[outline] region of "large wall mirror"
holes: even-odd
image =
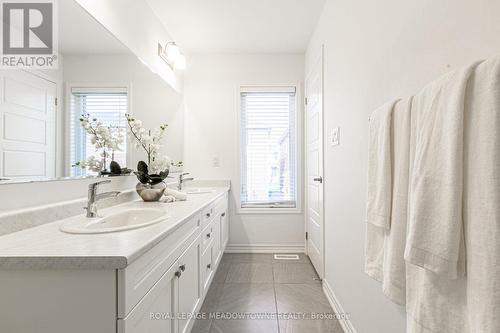
[[[154,136],[163,124],[168,124],[157,155],[163,158],[167,156],[173,161],[183,161],[183,113],[182,96],[168,85],[161,77],[153,73],[127,48],[73,0],[59,1],[59,66],[57,70],[0,70],[0,184],[21,181],[31,181],[73,177],[99,176],[102,170],[109,170],[110,161],[114,160],[123,168],[135,169],[139,160],[147,160],[147,155],[129,131],[127,115],[134,119],[135,130]],[[107,141],[106,154],[99,146],[99,139],[103,135]]]

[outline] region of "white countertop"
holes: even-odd
[[[157,208],[167,210],[169,217],[166,221],[138,229],[101,234],[68,234],[59,230],[61,224],[74,218],[69,218],[6,235],[0,237],[0,269],[120,269],[124,268],[154,246],[189,219],[195,213],[228,191],[229,187],[211,187],[215,190],[210,193],[188,195],[188,200],[170,203],[134,201],[100,210],[100,214],[105,215],[124,208],[137,207]]]

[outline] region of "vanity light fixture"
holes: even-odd
[[[175,42],[171,41],[171,42],[166,43],[164,47],[158,42],[158,53],[159,57],[167,63],[172,70],[182,70],[186,68],[186,60],[184,55],[180,52],[179,48]]]

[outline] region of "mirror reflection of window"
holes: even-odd
[[[106,159],[105,169],[109,170],[109,163],[113,160],[120,164],[124,168],[127,164],[127,150],[126,129],[127,123],[125,115],[128,111],[128,94],[126,88],[71,88],[71,116],[70,127],[71,137],[70,152],[71,176],[82,176],[95,175],[98,173],[87,168],[85,169],[78,166],[74,166],[77,162],[86,161],[92,156],[95,160],[102,161],[102,150],[92,140],[92,135],[87,132],[82,126],[81,118],[88,114],[89,121],[98,122],[104,126],[110,128],[112,135],[122,134],[123,138],[122,142],[117,149],[108,152],[110,156]]]

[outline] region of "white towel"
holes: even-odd
[[[464,128],[463,210],[463,235],[466,246],[467,275],[452,281],[446,277],[412,265],[408,265],[407,293],[408,333],[437,332],[448,332],[467,333],[471,332],[492,333],[500,332],[500,318],[497,313],[500,306],[500,168],[500,151],[498,147],[500,140],[500,57],[480,63],[474,70],[468,81],[465,97]]]
[[[392,196],[391,171],[391,125],[393,108],[397,100],[385,104],[374,111],[370,117],[369,126],[369,149],[368,172],[367,203],[367,222],[382,228],[389,229],[390,227],[391,202]]]
[[[465,283],[466,285],[465,277],[460,277],[451,281],[447,276],[438,275],[431,271],[415,265],[406,264],[406,297],[407,329],[406,333],[439,333],[443,332],[466,333],[470,333],[467,329],[467,316],[465,310]],[[410,142],[410,156],[409,175],[413,174],[413,163],[415,152],[416,133],[415,128],[417,115],[412,108],[411,117]],[[408,202],[409,206],[412,204],[411,192],[409,192]]]
[[[385,104],[374,111],[370,117],[369,126],[369,160],[367,194],[367,218],[365,248],[365,270],[366,274],[379,281],[383,280],[383,261],[385,233],[390,227],[391,202],[392,198],[391,149],[391,125],[393,108],[397,100]]]
[[[466,95],[465,141],[464,196],[464,222],[466,246],[467,278],[467,312],[469,320],[470,332],[500,332],[500,318],[499,314],[500,304],[500,145],[500,56],[479,64],[470,79]]]
[[[366,247],[365,270],[368,275],[382,283],[383,293],[394,302],[401,305],[405,305],[405,268],[404,251],[406,236],[407,212],[408,185],[409,179],[409,150],[410,128],[410,108],[412,97],[400,100],[394,105],[392,114],[390,142],[391,190],[390,230],[368,223],[366,233]]]
[[[161,198],[161,202],[168,203],[176,202],[177,201],[175,197],[170,195],[164,195],[162,199]]]
[[[183,192],[178,191],[170,188],[167,188],[164,193],[165,196],[170,196],[175,198],[177,202],[178,201],[183,201],[187,200],[187,194]]]
[[[394,302],[401,305],[405,305],[406,281],[406,263],[404,257],[404,253],[406,241],[409,176],[410,121],[411,117],[411,105],[412,97],[408,97],[398,102],[394,107],[392,119],[391,151],[392,157],[392,188],[391,223],[390,231],[386,232],[386,236],[384,244],[383,283],[383,291],[386,296]]]
[[[464,262],[459,260],[460,250],[463,246],[462,213],[463,169],[463,137],[464,103],[466,85],[471,74],[477,63],[460,70],[455,71],[430,84],[414,97],[412,106],[415,134],[415,152],[413,162],[413,171],[410,177],[410,187],[411,203],[409,212],[408,233],[405,255],[406,261],[436,273],[455,279],[464,272]]]

